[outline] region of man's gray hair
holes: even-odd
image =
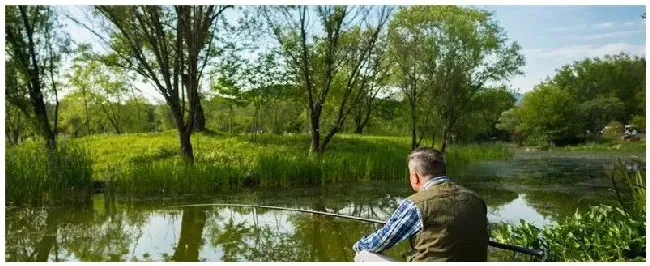
[[[432,177],[441,176],[446,174],[445,162],[443,153],[437,150],[426,147],[418,148],[411,152],[407,159],[408,165],[410,170],[418,172],[422,177]]]

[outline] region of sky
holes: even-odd
[[[495,12],[495,17],[506,32],[507,36],[521,45],[523,54],[526,59],[526,65],[523,69],[524,75],[512,79],[510,83],[511,87],[518,90],[522,93],[532,90],[536,84],[555,73],[555,69],[586,57],[601,57],[607,54],[613,54],[624,52],[632,55],[645,56],[646,52],[646,21],[640,17],[646,10],[645,6],[478,6],[482,8]]]
[[[601,57],[607,54],[616,54],[622,52],[645,57],[646,51],[645,43],[646,21],[640,17],[646,10],[645,6],[496,6],[476,6],[482,9],[493,11],[498,22],[504,29],[509,39],[518,42],[522,48],[522,52],[526,59],[526,64],[523,68],[524,75],[517,76],[505,83],[511,88],[523,94],[548,77],[552,77],[556,69],[564,65],[589,57]],[[77,41],[96,42],[91,33],[72,22],[67,21],[70,36]],[[161,101],[162,97],[149,85],[144,83],[136,84],[148,99],[154,101]],[[73,7],[71,14],[76,15],[80,14],[79,7]]]

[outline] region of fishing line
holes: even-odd
[[[261,208],[277,210],[301,212],[343,218],[374,223],[379,224],[386,224],[385,221],[348,215],[331,213],[327,212],[286,207],[262,205],[244,204],[214,203],[208,204],[194,204],[170,206],[168,208],[200,207],[220,206],[225,207]],[[532,249],[519,246],[501,243],[489,239],[488,245],[496,248],[509,250],[541,258],[541,261],[545,261],[546,255],[543,250]]]

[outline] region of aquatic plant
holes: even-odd
[[[29,141],[21,145],[7,148],[5,155],[5,199],[7,203],[19,204],[28,202],[39,203],[54,201],[80,201],[87,201],[92,191],[92,172],[90,155],[86,149],[78,144],[61,140],[56,151],[50,151],[43,149],[43,142]]]
[[[638,171],[633,175],[619,162],[620,176],[627,186],[625,190],[612,179],[619,201],[619,206],[609,206],[605,205],[591,206],[588,211],[581,213],[577,211],[573,216],[568,217],[563,220],[540,229],[521,219],[520,225],[500,224],[492,227],[492,237],[501,242],[526,246],[545,250],[549,261],[645,261],[646,251],[645,196],[645,171]],[[625,198],[632,198],[628,202]]]

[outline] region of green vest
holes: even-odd
[[[422,217],[424,227],[410,239],[413,249],[408,259],[410,261],[487,261],[488,238],[487,208],[483,200],[478,197],[474,192],[451,182],[443,182],[413,195],[408,198],[415,203]]]

